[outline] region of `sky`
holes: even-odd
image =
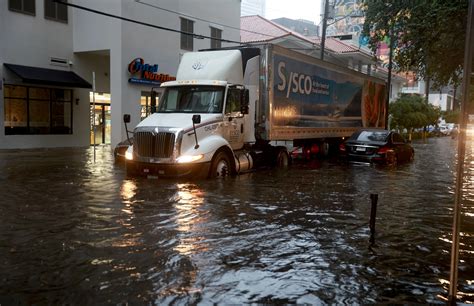
[[[266,14],[265,18],[269,19],[273,19],[282,17],[286,17],[292,19],[303,19],[313,21],[317,26],[321,19],[321,0],[266,0]]]

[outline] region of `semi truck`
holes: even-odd
[[[176,80],[162,83],[164,90],[156,111],[136,126],[125,154],[126,169],[129,175],[153,175],[166,177],[195,176],[212,178],[239,174],[266,165],[286,167],[291,161],[288,146],[281,143],[290,143],[293,148],[301,148],[303,152],[317,152],[324,155],[354,132],[363,127],[384,128],[386,123],[386,85],[384,81],[348,68],[338,66],[287,48],[271,44],[263,44],[251,46],[190,52],[183,55],[178,68]]]

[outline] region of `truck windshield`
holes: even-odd
[[[225,87],[213,86],[177,86],[175,87],[167,87],[163,97],[160,102],[158,112],[161,113],[175,112],[188,113],[221,113],[222,111],[224,91]]]

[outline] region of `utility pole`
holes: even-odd
[[[321,50],[320,59],[323,60],[324,60],[325,41],[326,39],[327,22],[329,5],[329,0],[325,0],[324,11],[323,19],[322,32],[321,44],[320,45]]]
[[[466,130],[468,115],[468,106],[470,99],[470,80],[473,68],[472,65],[473,55],[472,55],[474,40],[474,0],[470,0],[469,4],[467,26],[466,31],[464,57],[462,98],[460,116],[460,131],[458,139],[458,154],[455,195],[452,235],[450,271],[450,276],[448,302],[451,305],[456,305],[456,301],[458,278],[459,246],[460,242],[461,207],[462,197],[462,190],[464,171],[464,163],[466,147]]]

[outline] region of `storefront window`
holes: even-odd
[[[141,116],[140,120],[142,120],[149,116],[151,113],[151,93],[142,91],[141,94],[141,98],[140,102],[141,106],[141,113],[140,111]],[[159,102],[160,93],[157,93],[156,98],[156,106],[155,111],[157,110]]]
[[[4,119],[6,135],[31,134],[72,134],[72,90],[57,89],[9,85],[5,85],[5,94],[4,98],[5,104],[5,114]]]

